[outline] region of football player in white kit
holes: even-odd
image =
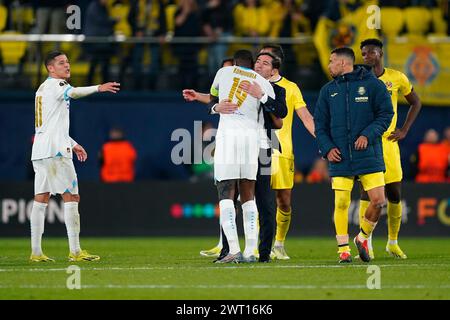
[[[262,140],[261,123],[262,112],[259,103],[267,101],[268,97],[275,98],[272,85],[253,70],[253,57],[251,52],[247,50],[238,50],[234,56],[235,66],[222,67],[216,74],[211,90],[211,95],[219,97],[219,101],[228,100],[240,106],[233,114],[220,114],[220,118],[216,138],[216,145],[214,157],[214,173],[219,195],[220,221],[230,247],[229,255],[222,259],[219,263],[238,262],[244,262],[253,255],[257,247],[258,232],[257,227],[258,214],[254,196],[255,183],[257,174],[259,150],[262,143],[269,143]],[[245,239],[245,247],[244,254],[241,253],[236,226],[234,200],[238,185],[242,205]],[[243,91],[241,86],[257,82],[263,90],[264,94],[261,99],[257,99]]]
[[[67,57],[63,52],[53,51],[48,54],[45,60],[45,65],[49,76],[40,86],[36,93],[35,100],[35,137],[32,149],[32,161],[35,174],[34,188],[35,196],[30,218],[31,232],[31,242],[32,252],[29,260],[36,262],[49,262],[54,260],[48,257],[42,252],[41,243],[42,235],[44,231],[45,215],[46,208],[51,194],[61,194],[64,202],[64,218],[68,236],[70,252],[69,261],[89,261],[100,260],[99,256],[90,254],[86,251],[81,249],[79,240],[80,224],[78,209],[79,198],[77,177],[72,159],[72,153],[75,153],[79,161],[84,162],[87,158],[87,154],[83,147],[73,140],[69,135],[69,118],[70,98],[77,99],[98,92],[118,92],[120,84],[113,82],[87,87],[72,87],[67,81],[70,77],[70,65]]]

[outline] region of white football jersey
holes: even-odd
[[[262,114],[260,108],[260,101],[240,89],[240,85],[245,82],[256,82],[268,96],[275,98],[274,90],[270,82],[262,77],[254,71],[250,69],[237,66],[228,66],[218,70],[211,88],[211,94],[219,97],[219,101],[228,99],[240,106],[234,114],[220,114],[220,118],[217,135],[221,134],[226,130],[239,130],[256,129],[260,128]]]
[[[35,136],[32,151],[32,156],[31,160],[35,160],[61,156],[63,157],[72,158],[72,149],[74,142],[69,135],[69,118],[70,98],[67,94],[68,90],[72,87],[64,80],[49,77],[44,81],[36,92],[35,101]]]

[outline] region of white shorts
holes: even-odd
[[[54,195],[57,194],[62,194],[68,192],[72,194],[78,194],[78,184],[77,177],[72,159],[63,157],[55,157],[53,158],[49,158],[32,161],[35,174],[35,183],[34,181],[35,194],[45,193],[49,192]]]
[[[235,134],[224,136],[217,136],[214,158],[214,176],[216,181],[219,181],[235,179],[241,179],[256,180],[258,166],[259,144],[259,139],[257,131],[248,130],[245,135],[239,134]]]

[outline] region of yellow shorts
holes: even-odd
[[[294,184],[294,159],[291,159],[283,157],[276,156],[272,156],[272,166],[271,185],[272,189],[292,189]]]
[[[332,190],[338,190],[351,191],[353,188],[354,182],[356,177],[359,178],[364,189],[366,191],[385,185],[383,172],[374,172],[376,173],[365,174],[357,176],[340,177],[332,177]]]
[[[387,184],[395,182],[400,182],[402,179],[402,170],[401,163],[399,146],[397,142],[390,141],[383,137],[382,141],[383,151],[383,156],[386,168],[386,171],[384,175],[385,179],[385,183]]]

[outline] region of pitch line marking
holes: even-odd
[[[110,284],[108,285],[82,285],[80,289],[289,289],[293,290],[308,289],[367,289],[367,285],[269,285],[265,284],[245,285],[236,284],[224,285],[178,285],[150,284],[128,285],[118,285]],[[449,289],[450,285],[431,286],[423,285],[385,285],[380,288],[383,289]],[[16,286],[8,285],[0,285],[0,289],[67,289],[67,286],[57,285],[53,286],[49,285],[20,285]]]
[[[366,268],[372,264],[336,265],[266,265],[262,266],[246,264],[242,264],[236,265],[230,264],[228,265],[202,266],[178,267],[148,267],[144,266],[140,267],[90,267],[80,266],[82,271],[116,271],[163,270],[202,270],[206,269],[215,270],[244,269],[283,269],[285,268],[296,269],[335,268]],[[5,268],[0,270],[0,272],[53,272],[66,271],[68,268]],[[448,264],[373,264],[383,268],[398,268],[396,267],[407,268],[446,267],[448,267]]]

